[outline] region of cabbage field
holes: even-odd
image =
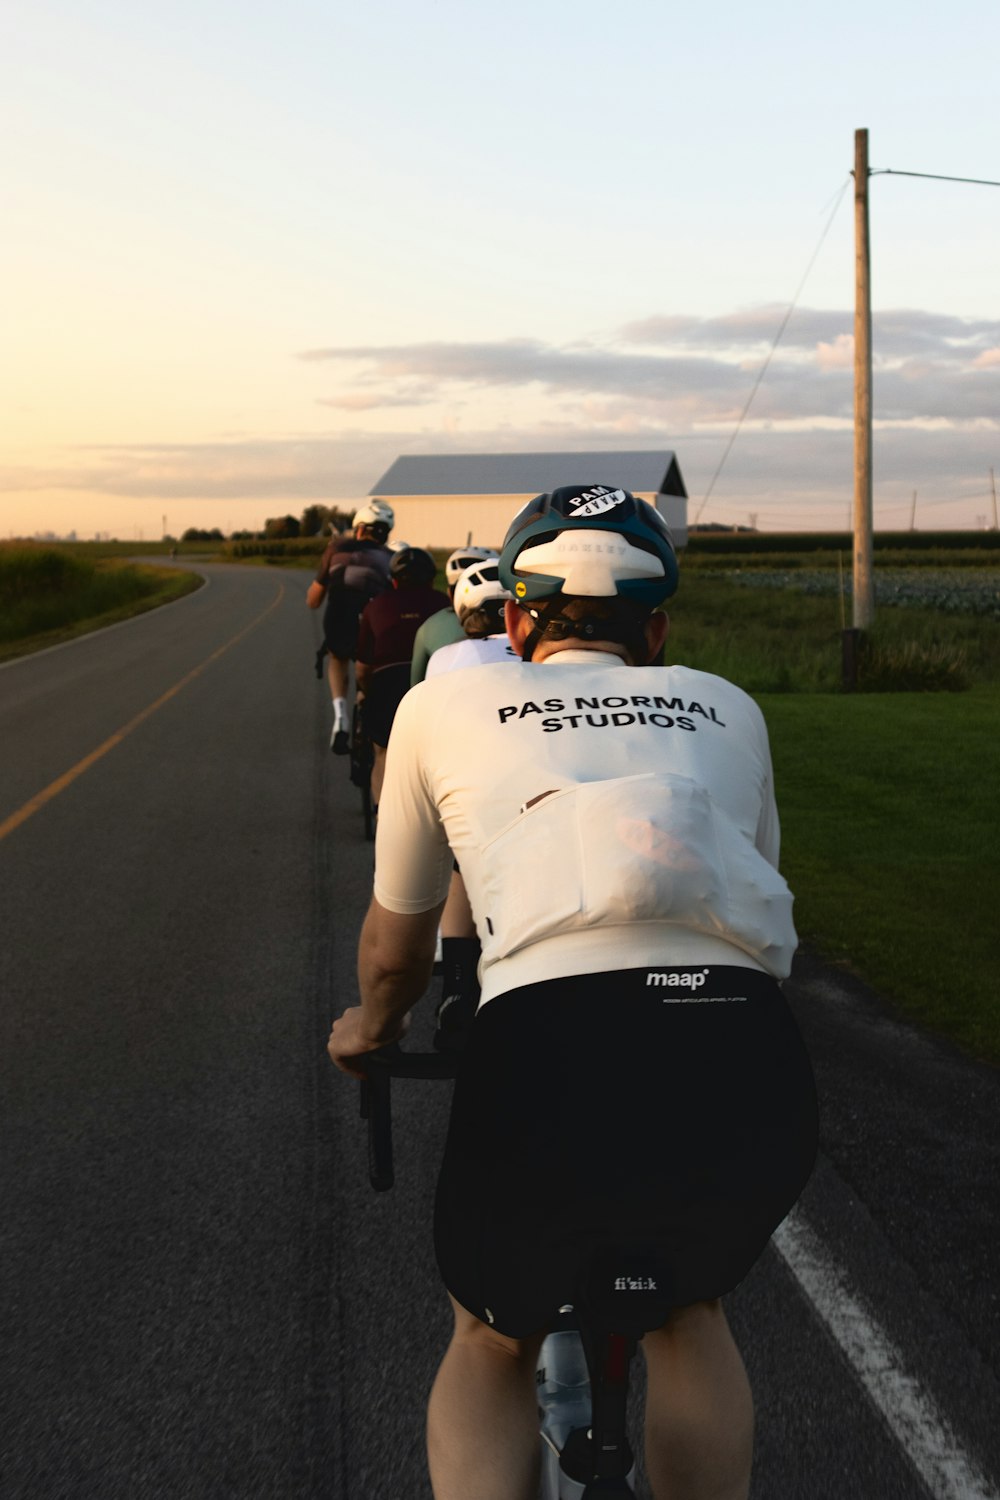
[[[974,614],[1000,618],[1000,567],[896,567],[888,566],[874,569],[875,605],[894,606],[938,610],[952,614]],[[854,590],[850,569],[845,569],[842,575],[834,568],[805,568],[788,569],[731,569],[723,575],[742,587],[797,591],[808,595],[850,598]]]

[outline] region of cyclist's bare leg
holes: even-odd
[[[746,1500],[749,1490],[753,1435],[753,1402],[745,1368],[728,1327],[720,1301],[698,1303],[677,1311],[663,1328],[646,1335],[642,1342],[648,1369],[646,1413],[646,1465],[655,1500]]]
[[[327,666],[328,680],[332,699],[346,699],[348,693],[350,664],[350,660],[337,657],[330,651],[327,657]]]
[[[536,1500],[540,1474],[540,1447],[535,1372],[543,1335],[521,1340],[509,1339],[488,1328],[452,1298],[456,1328],[432,1389],[428,1411],[428,1454],[434,1500]]]
[[[329,652],[327,659],[327,673],[334,713],[333,731],[331,737],[331,748],[340,754],[347,753],[347,735],[349,727],[349,718],[347,708],[347,698],[350,676],[350,660]]]

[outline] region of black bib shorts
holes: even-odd
[[[632,969],[555,980],[501,994],[478,1013],[460,1068],[436,1199],[435,1248],[446,1287],[466,1309],[509,1336],[523,1337],[546,1328],[561,1305],[573,1302],[594,1258],[623,1247],[650,1253],[669,1269],[672,1307],[720,1297],[744,1278],[801,1192],[813,1168],[819,1135],[814,1078],[799,1032],[775,980],[743,967]]]
[[[356,655],[360,616],[371,596],[361,591],[344,588],[332,588],[328,594],[323,617],[323,629],[324,639],[329,652],[342,660],[353,659]]]
[[[399,705],[410,686],[410,669],[409,662],[381,668],[374,672],[369,680],[364,699],[365,708],[364,715],[365,731],[373,743],[383,748],[387,746],[394,718]]]

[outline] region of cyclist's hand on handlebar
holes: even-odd
[[[362,1009],[359,1005],[348,1008],[335,1022],[329,1038],[327,1049],[332,1061],[340,1070],[357,1079],[363,1080],[366,1075],[362,1061],[364,1054],[401,1039],[409,1029],[410,1016],[404,1016],[394,1032],[373,1037],[365,1028]]]

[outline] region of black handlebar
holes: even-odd
[[[391,1077],[434,1079],[454,1078],[458,1059],[455,1053],[439,1052],[418,1053],[405,1051],[395,1043],[368,1053],[363,1057],[368,1076],[361,1084],[360,1114],[368,1123],[369,1178],[375,1191],[385,1191],[393,1187],[394,1179],[391,1110]]]

